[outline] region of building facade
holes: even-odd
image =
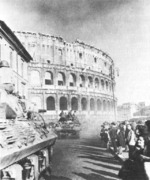
[[[120,121],[128,120],[133,119],[138,119],[142,118],[141,119],[146,117],[150,117],[150,106],[146,106],[145,103],[146,102],[141,102],[134,104],[136,103],[131,103],[127,102],[129,103],[125,103],[117,107],[117,120]]]
[[[137,113],[138,105],[137,104],[131,103],[125,103],[117,107],[117,119],[118,121],[122,121],[129,120],[135,117],[134,115],[136,111]]]
[[[29,66],[29,81],[30,85],[29,90],[29,96],[30,100],[36,103],[39,109],[47,109],[46,115],[47,114],[49,118],[56,118],[62,110],[66,111],[73,110],[77,111],[78,115],[82,115],[90,117],[96,117],[102,120],[114,120],[116,115],[116,103],[117,101],[114,94],[115,86],[114,63],[110,56],[101,50],[77,40],[73,43],[68,43],[62,38],[43,34],[39,33],[23,32],[15,32],[16,35],[20,40],[24,46],[28,50],[31,55],[33,59]]]
[[[23,96],[28,97],[28,64],[32,58],[16,36],[6,24],[2,21],[0,21],[0,62],[3,61],[8,63],[9,67],[10,68],[0,68],[0,84],[7,83],[12,83],[14,86],[16,92],[20,94],[19,95]]]

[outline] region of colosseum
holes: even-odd
[[[110,56],[106,53],[99,49],[98,49],[79,40],[74,41],[76,42],[70,43],[66,42],[62,37],[58,37],[39,33],[23,32],[15,32],[16,35],[21,41],[24,46],[28,51],[33,58],[33,61],[29,64],[28,71],[30,87],[29,90],[29,98],[31,101],[36,103],[39,109],[47,109],[45,116],[52,120],[58,119],[61,110],[67,111],[72,110],[76,110],[78,116],[83,117],[88,117],[97,119],[102,122],[107,120],[112,121],[115,119],[116,113],[116,106],[117,100],[114,94],[115,88],[114,62]]]

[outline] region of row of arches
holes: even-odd
[[[54,77],[53,73],[50,71],[46,71],[44,75],[44,85],[53,85],[55,84],[59,86],[70,86],[75,87],[75,86],[91,88],[106,90],[111,91],[113,87],[111,82],[98,77],[94,77],[90,75],[86,76],[82,74],[81,73],[78,77],[75,73],[70,73],[67,78],[64,72],[58,72],[57,74],[57,78],[56,76]],[[39,71],[35,70],[32,70],[31,72],[30,81],[32,85],[34,85],[39,86],[41,81],[40,79],[40,75]]]
[[[89,102],[90,111],[112,111],[114,106],[113,103],[113,102],[106,100],[101,100],[99,99],[95,101],[94,98],[91,98],[88,103],[88,101],[87,98],[83,97],[80,102],[79,101],[76,97],[72,97],[71,100],[71,109],[74,110],[79,110],[79,102],[80,104],[82,112],[83,111],[87,111],[88,109],[88,104]],[[54,111],[56,109],[55,98],[53,96],[49,96],[46,100],[46,106],[48,111]],[[59,101],[59,109],[62,110],[68,110],[68,101],[66,97],[62,96]]]

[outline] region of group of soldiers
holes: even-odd
[[[60,117],[59,122],[73,121],[77,120],[76,111],[72,110],[71,109],[68,113],[63,111],[63,109],[59,115]]]

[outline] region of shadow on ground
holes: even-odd
[[[55,169],[56,170],[52,171],[52,175],[50,180],[110,180],[119,179],[117,175],[120,168],[120,164],[118,160],[116,160],[114,156],[105,148],[101,147],[100,139],[97,137],[90,138],[86,137],[86,138],[77,139],[59,140],[57,141],[57,145],[54,151],[54,155],[55,157],[53,163]]]
[[[82,179],[89,180],[110,180],[114,179],[112,177],[111,179],[103,176],[99,174],[92,173],[88,174],[80,173],[75,173],[74,171],[74,174],[82,178]]]
[[[117,171],[118,172],[120,168],[120,164],[116,158],[110,154],[109,150],[100,146],[100,141],[97,139],[92,139],[90,140],[81,142],[79,146],[74,148],[79,152],[79,154],[78,158],[80,158],[88,165],[86,166],[81,167],[91,173],[87,174],[86,174],[82,172],[81,173],[77,172],[73,172],[73,174],[74,174],[82,178],[82,179],[91,180],[106,180],[119,179],[117,175]],[[94,170],[93,166],[93,164],[95,168],[96,167]]]
[[[54,175],[51,175],[51,178],[49,180],[71,180],[70,178],[64,177],[63,176],[54,176]],[[48,180],[48,179],[47,179]]]

